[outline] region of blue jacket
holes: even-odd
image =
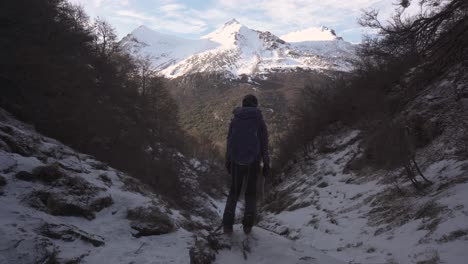
[[[261,112],[257,107],[238,107],[233,110],[234,116],[231,121],[227,138],[226,155],[226,160],[238,163],[242,163],[245,161],[260,161],[262,158],[264,165],[269,165],[270,161],[268,147],[268,131]],[[244,130],[253,129],[257,133],[257,140],[259,144],[258,146],[253,146],[252,142],[249,142],[249,139],[241,139],[234,143],[233,134],[237,129]],[[258,153],[257,157],[248,157],[253,153]],[[237,156],[242,155],[242,157],[235,157]],[[252,147],[257,149],[252,150]]]

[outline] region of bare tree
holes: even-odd
[[[417,15],[411,16],[405,15],[405,10],[415,1],[409,0],[402,0],[396,10],[395,14],[389,22],[383,24],[378,18],[378,10],[366,10],[359,22],[363,26],[378,30],[379,38],[367,38],[365,45],[368,47],[363,50],[371,53],[363,55],[379,56],[377,55],[390,56],[404,56],[409,53],[416,53],[425,58],[430,58],[439,53],[443,47],[443,52],[450,53],[454,52],[453,48],[460,50],[460,45],[464,47],[468,40],[468,1],[464,0],[450,0],[446,1],[436,0],[423,0],[419,1],[420,11]]]
[[[96,37],[95,41],[98,54],[102,57],[107,57],[116,51],[118,46],[116,42],[117,38],[115,31],[111,25],[106,21],[98,17],[97,17],[93,24],[93,28],[95,32]]]
[[[403,121],[399,120],[385,120],[381,126],[370,136],[366,143],[366,155],[377,165],[389,171],[396,168],[403,168],[404,171],[409,181],[411,182],[415,189],[421,189],[423,186],[417,178],[418,174],[427,184],[433,184],[430,180],[426,178],[416,161],[415,154],[416,150],[411,136],[411,132],[409,128],[405,126]]]
[[[140,90],[139,92],[144,96],[148,94],[149,79],[155,76],[155,70],[153,65],[151,61],[151,56],[149,55],[145,55],[147,56],[140,57],[137,59],[137,63],[139,74],[138,74],[140,81],[139,80],[140,86]]]
[[[70,7],[70,12],[69,12],[71,17],[74,22],[74,30],[77,31],[84,28],[88,28],[89,24],[89,17],[85,12],[83,6],[79,5],[71,5],[70,3],[69,9]]]

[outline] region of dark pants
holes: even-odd
[[[245,192],[245,204],[244,217],[242,222],[244,226],[253,226],[256,212],[256,185],[257,179],[260,169],[260,162],[256,162],[250,165],[246,165],[232,164],[230,173],[232,178],[231,186],[223,216],[223,225],[228,226],[232,226],[234,223],[236,206],[241,192],[243,182],[245,181],[247,185]]]

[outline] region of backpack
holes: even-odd
[[[228,149],[230,149],[231,159],[234,162],[241,165],[249,165],[260,159],[260,149],[261,145],[260,140],[260,125],[259,121],[260,117],[257,110],[248,109],[240,110],[235,113],[235,116],[231,122],[231,131]]]

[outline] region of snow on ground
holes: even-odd
[[[207,225],[209,220],[170,208],[162,198],[146,190],[143,184],[119,171],[111,168],[88,155],[78,153],[57,141],[40,135],[31,128],[15,120],[0,108],[0,175],[6,184],[0,187],[0,264],[15,263],[19,264],[46,263],[55,259],[61,262],[72,261],[88,263],[189,263],[189,249],[193,243],[193,234],[182,227],[184,221],[190,220],[194,224]],[[133,228],[133,222],[128,215],[129,211],[139,207],[152,208],[162,213],[162,218],[149,219],[148,227],[155,228],[167,217],[175,224],[175,230],[159,235],[144,235],[136,237],[137,230]],[[25,177],[43,165],[56,166],[64,174],[61,178],[50,182],[21,178],[19,172],[24,172]],[[112,202],[103,204],[92,204],[93,201],[107,201],[105,197],[110,197]],[[88,214],[83,211],[88,207],[92,212]]]
[[[227,249],[221,250],[217,256],[215,263],[224,264],[238,264],[242,263],[263,264],[279,263],[298,264],[344,264],[344,262],[334,259],[319,251],[308,246],[281,236],[261,228],[254,227],[248,238],[243,232],[241,225],[235,225],[232,237],[230,238],[231,250]]]
[[[468,193],[468,161],[447,157],[424,167],[424,174],[436,183],[418,195],[409,184],[400,184],[405,193],[398,193],[388,179],[392,175],[381,171],[361,171],[360,175],[343,169],[359,151],[359,132],[349,131],[333,136],[332,151],[322,153],[314,152],[311,159],[304,159],[293,165],[276,191],[276,194],[264,208],[266,212],[260,225],[264,228],[284,235],[303,245],[318,249],[334,257],[349,263],[445,263],[464,264],[468,256]]]

